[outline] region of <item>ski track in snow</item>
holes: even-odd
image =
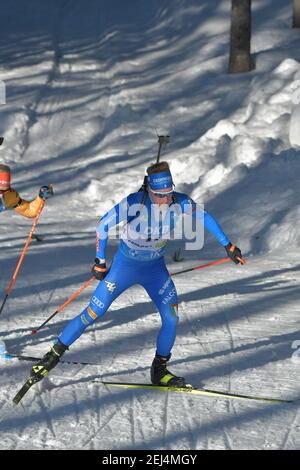
[[[182,403],[185,413],[184,418],[186,422],[188,434],[189,443],[189,447],[187,448],[193,449],[197,449],[197,442],[194,436],[193,429],[193,419],[190,412],[189,403],[190,403],[188,397],[183,397]]]
[[[300,426],[299,413],[299,407],[295,412],[292,422],[291,422],[287,431],[283,438],[282,444],[280,445],[281,449],[286,450],[290,450],[294,448],[293,442],[290,447],[289,445],[289,441],[293,438],[295,434],[299,433]],[[297,419],[298,420],[298,424],[296,427]],[[297,428],[297,429],[294,428],[298,427]]]

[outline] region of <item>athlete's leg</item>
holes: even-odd
[[[87,308],[79,315],[69,322],[59,337],[51,348],[52,349],[41,358],[31,369],[31,375],[34,379],[34,381],[38,381],[45,377],[58,363],[61,357],[72,343],[78,339],[87,327],[91,324],[98,318],[103,316],[115,298],[119,296],[123,291],[132,285],[137,283],[139,275],[135,265],[128,265],[128,261],[117,252],[115,256],[111,267],[107,275],[98,285]]]
[[[136,282],[127,272],[125,276],[123,271],[126,271],[126,266],[123,265],[124,261],[116,256],[108,273],[105,278],[101,281],[99,283],[91,298],[89,305],[77,316],[69,322],[60,335],[59,339],[64,345],[69,346],[78,339],[88,326],[94,323],[94,321],[103,316],[106,312],[113,301],[125,290]]]
[[[143,286],[158,309],[161,317],[162,325],[157,338],[157,354],[164,357],[168,357],[175,341],[177,324],[179,319],[178,314],[178,300],[175,286],[166,268],[164,267],[159,275],[156,274],[151,282],[146,282]]]
[[[187,386],[184,378],[175,375],[167,369],[167,363],[171,356],[171,352],[176,336],[176,329],[178,321],[178,303],[176,289],[165,267],[161,270],[161,274],[157,273],[153,278],[152,282],[143,284],[149,295],[157,307],[161,316],[162,321],[162,325],[157,338],[157,345],[156,354],[151,366],[151,380],[153,384],[175,387],[185,387]]]

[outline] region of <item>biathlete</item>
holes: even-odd
[[[66,350],[82,335],[86,328],[104,315],[113,301],[125,290],[136,284],[142,285],[158,309],[162,323],[156,340],[156,352],[151,368],[151,380],[153,384],[174,387],[183,387],[187,385],[183,377],[178,377],[167,369],[167,365],[175,339],[178,319],[178,302],[176,290],[165,264],[164,253],[167,242],[166,234],[170,234],[175,228],[180,212],[202,220],[205,228],[212,233],[220,244],[225,248],[228,255],[236,264],[243,263],[241,251],[238,247],[231,243],[214,218],[207,212],[202,209],[187,195],[173,191],[173,180],[167,161],[151,165],[147,170],[147,186],[144,190],[131,194],[103,216],[96,230],[96,258],[92,270],[96,278],[100,281],[91,298],[89,305],[77,316],[68,323],[45,356],[32,367],[31,375],[37,381],[44,377],[55,367]],[[107,268],[105,255],[109,228],[125,220],[122,238],[109,270]],[[162,208],[158,220],[153,220],[153,208]],[[140,229],[144,226],[145,230]]]
[[[28,201],[20,197],[19,193],[11,187],[11,171],[9,166],[0,163],[0,213],[6,210],[13,209],[17,213],[27,218],[36,218],[41,201],[41,200],[49,198],[53,194],[53,190],[51,185],[43,186],[39,189],[39,194],[34,200]]]

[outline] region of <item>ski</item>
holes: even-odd
[[[32,386],[40,380],[33,377],[29,377],[31,378],[28,378],[22,387],[17,393],[13,399],[14,404],[16,404],[17,405],[28,391]]]
[[[3,356],[1,356],[5,359],[17,359],[21,361],[28,361],[33,362],[41,360],[41,358],[39,357],[35,357],[22,355],[12,354],[7,354]],[[60,364],[66,364],[81,365],[85,365],[96,366],[100,364],[86,362],[72,361],[66,361],[62,360],[61,359]]]
[[[99,383],[105,386],[110,387],[115,387],[133,389],[144,389],[161,391],[166,392],[184,393],[192,395],[198,395],[211,397],[232,399],[247,400],[260,401],[272,403],[293,403],[293,400],[288,400],[257,396],[245,395],[232,393],[213,390],[202,388],[201,389],[193,388],[190,384],[185,388],[180,388],[164,386],[150,384],[140,383],[129,383],[109,382],[97,380],[93,380],[92,383]]]
[[[93,379],[91,383],[97,383],[104,386],[131,389],[141,389],[161,391],[165,392],[184,393],[191,395],[206,396],[210,397],[221,398],[245,400],[260,401],[277,404],[282,403],[293,403],[294,400],[277,399],[268,397],[255,396],[245,395],[206,389],[200,389],[194,388],[189,384],[184,388],[172,387],[141,383],[109,382]],[[31,377],[24,384],[13,399],[14,404],[18,404],[31,387],[36,383],[42,379]]]
[[[138,389],[153,390],[167,392],[184,393],[192,395],[205,396],[219,398],[259,401],[271,403],[292,403],[296,400],[291,400],[258,396],[240,394],[207,389],[205,388],[194,388],[191,384],[187,384],[187,388],[180,388],[156,385],[144,383],[111,382],[94,379],[90,382],[106,386],[107,387],[114,387],[132,389]],[[38,381],[33,378],[29,378],[17,394],[13,400],[16,405],[19,402],[31,387],[32,385]],[[16,359],[26,361],[31,361],[33,362],[38,361],[42,358],[28,356],[16,355],[8,355],[8,354],[3,357],[9,359]],[[74,361],[60,361],[60,364],[68,364],[96,366],[100,364]]]

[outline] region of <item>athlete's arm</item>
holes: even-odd
[[[105,257],[106,249],[108,238],[108,233],[110,228],[117,225],[123,221],[130,221],[130,215],[129,207],[134,204],[140,204],[141,194],[143,193],[134,193],[123,199],[119,204],[118,204],[111,209],[100,219],[99,223],[96,228],[96,258],[98,258],[101,263],[105,263]]]
[[[18,192],[11,188],[7,190],[1,195],[1,201],[2,211],[15,208],[19,203],[20,203],[21,199],[18,193]]]
[[[42,199],[38,196],[32,201],[26,201],[28,200],[21,199],[19,204],[14,208],[15,212],[27,218],[34,218],[37,216],[38,212]]]
[[[186,202],[184,206],[184,212],[186,213],[190,211],[192,212],[192,217],[196,219],[201,221],[204,225],[205,229],[212,233],[219,243],[223,246],[227,246],[230,242],[226,235],[220,226],[212,215],[205,210],[200,207],[195,201],[190,198]]]
[[[6,210],[10,209],[14,209],[16,213],[17,213],[27,218],[32,218],[36,217],[38,213],[38,209],[42,200],[38,195],[34,200],[30,201],[21,198],[18,192],[12,188],[10,189],[6,191],[1,195],[0,202],[0,212]]]
[[[222,246],[227,246],[230,242],[228,238],[220,226],[211,214],[204,210],[204,227],[211,233],[212,233]]]
[[[190,198],[190,204],[192,212],[193,217],[202,219],[204,226],[208,231],[212,233],[219,242],[225,249],[228,255],[234,263],[239,264],[245,264],[246,261],[244,260],[240,249],[235,245],[231,243],[213,216],[199,206]]]

